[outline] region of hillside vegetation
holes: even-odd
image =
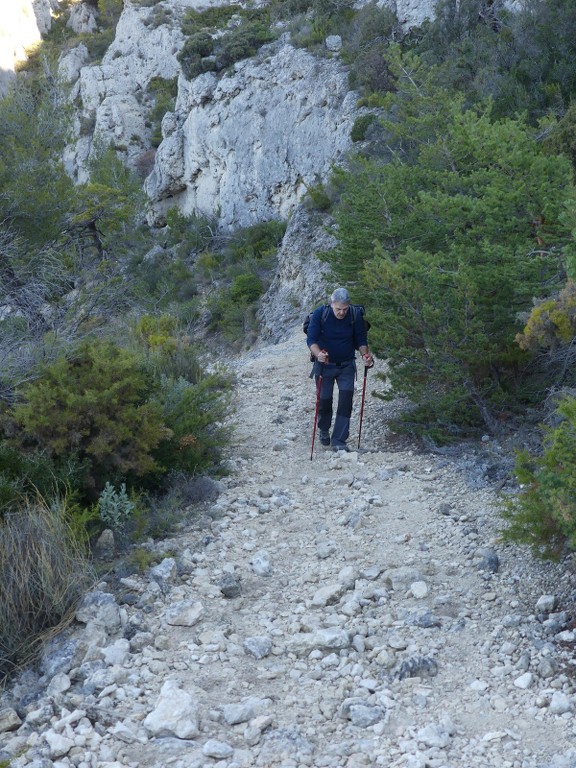
[[[576,410],[570,391],[574,387],[576,191],[575,186],[576,7],[568,0],[527,0],[515,15],[491,0],[441,1],[434,21],[404,32],[393,13],[371,2],[359,9],[350,1],[277,0],[264,10],[237,9],[233,24],[228,10],[187,13],[182,26],[187,40],[179,58],[187,78],[208,70],[221,73],[287,28],[293,43],[322,54],[325,36],[340,34],[351,83],[367,110],[351,132],[357,150],[326,184],[311,190],[308,205],[330,211],[338,225],[339,247],[325,255],[337,280],[350,286],[354,299],[369,307],[373,351],[389,361],[389,396],[406,396],[413,404],[394,426],[438,443],[509,429],[534,411],[549,422],[542,453],[518,457],[523,490],[507,509],[509,535],[532,544],[536,552],[556,555],[576,534],[576,509],[572,493]],[[230,351],[255,340],[257,303],[270,281],[286,222],[271,221],[223,237],[214,221],[169,210],[166,229],[155,231],[146,226],[142,179],[124,167],[111,147],[102,146],[92,162],[90,182],[75,186],[64,170],[63,152],[72,135],[73,106],[55,74],[58,51],[79,41],[60,21],[0,105],[0,287],[0,576],[8,612],[0,624],[0,651],[9,668],[27,655],[30,639],[62,619],[90,577],[90,549],[104,527],[112,527],[118,545],[167,531],[190,501],[188,480],[201,473],[223,472],[222,455],[229,431],[229,381],[224,370],[206,368],[201,344],[212,334]],[[101,31],[82,38],[95,61],[112,41],[122,2],[98,0]],[[28,551],[46,514],[55,522],[48,556],[15,562],[13,551]],[[64,586],[50,608],[36,606],[52,577]],[[158,91],[156,122],[174,99]],[[155,23],[163,23],[164,6],[149,1]],[[31,622],[24,632],[16,620],[24,609]]]

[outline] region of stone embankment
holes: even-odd
[[[360,451],[337,455],[318,446],[310,461],[314,396],[302,334],[297,330],[288,341],[254,351],[237,362],[237,427],[229,460],[231,474],[216,487],[220,494],[176,537],[155,544],[159,564],[143,575],[130,575],[116,584],[101,582],[79,608],[75,623],[46,650],[39,673],[28,670],[4,693],[0,715],[0,761],[7,757],[12,767],[173,768],[364,768],[573,768],[576,764],[575,738],[574,633],[570,620],[571,575],[565,566],[535,563],[525,551],[499,543],[498,490],[492,480],[499,450],[489,439],[458,454],[424,454],[393,449],[384,422],[391,406],[372,395],[376,374],[370,373]]]

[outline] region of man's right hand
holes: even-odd
[[[320,351],[317,356],[317,360],[321,363],[323,363],[323,364],[328,362],[328,354],[326,350],[320,350]]]

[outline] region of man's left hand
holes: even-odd
[[[371,354],[367,353],[362,355],[362,360],[363,358],[364,365],[366,368],[370,368],[374,366],[374,360]]]

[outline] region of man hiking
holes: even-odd
[[[333,450],[349,450],[346,444],[349,434],[356,371],[355,354],[356,349],[361,353],[365,367],[373,367],[374,361],[368,347],[366,328],[362,311],[351,311],[349,292],[344,288],[338,288],[332,294],[328,312],[325,307],[316,308],[310,319],[307,335],[307,344],[316,361],[314,365],[314,373],[317,385],[321,375],[321,381],[318,405],[318,426],[321,444],[325,446],[331,446]],[[338,404],[332,434],[330,435],[333,411],[333,392],[335,381],[338,385]]]

